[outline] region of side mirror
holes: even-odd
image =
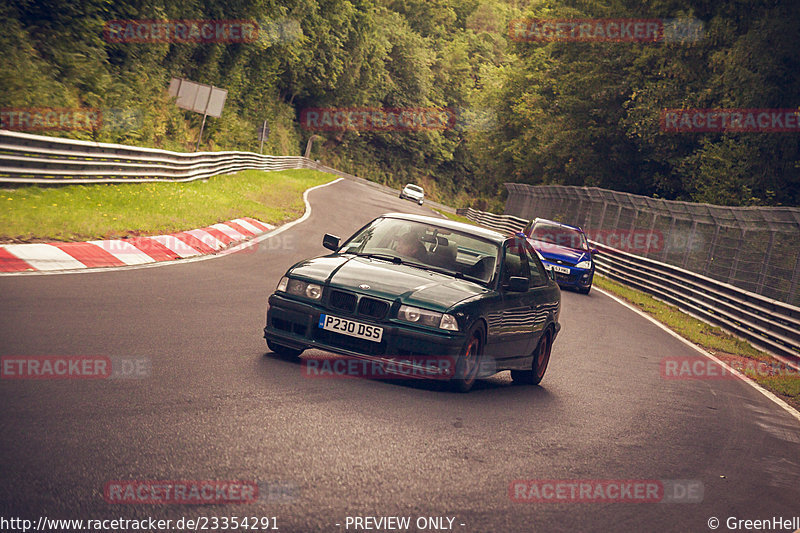
[[[599,250],[595,248],[591,248],[590,250],[590,254],[593,256],[601,254]]]
[[[527,292],[529,288],[529,282],[528,278],[516,276],[510,276],[507,286],[507,290],[511,292]]]
[[[546,269],[547,273],[547,275],[551,280],[556,281],[556,277],[555,272],[553,269]]]
[[[323,238],[323,245],[324,247],[333,251],[338,251],[340,247],[340,237],[336,236],[326,233]]]

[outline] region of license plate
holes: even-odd
[[[375,342],[381,342],[383,331],[382,327],[365,324],[347,319],[324,314],[320,314],[319,327],[325,330]]]
[[[556,272],[564,274],[570,274],[570,270],[569,268],[557,265],[552,265],[551,268]]]

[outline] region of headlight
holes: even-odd
[[[289,278],[284,276],[285,277],[282,277],[278,284],[276,288],[276,292],[286,292],[288,283],[289,282]]]
[[[281,280],[276,290],[285,292],[298,297],[314,300],[320,300],[322,295],[322,288],[319,284],[310,283],[285,277],[281,279]]]
[[[576,266],[575,264],[575,268],[586,269],[590,269],[592,268],[592,264],[591,260],[580,261]]]
[[[458,325],[456,319],[451,315],[427,310],[410,306],[402,305],[398,311],[398,318],[403,321],[453,331],[458,331]]]

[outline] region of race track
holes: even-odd
[[[469,395],[447,392],[434,382],[306,378],[300,364],[269,352],[262,337],[267,298],[288,266],[299,260],[326,252],[320,243],[325,232],[345,237],[382,212],[396,211],[431,214],[430,210],[356,182],[343,180],[308,194],[313,211],[308,219],[250,249],[211,260],[143,269],[61,275],[0,277],[0,356],[81,355],[144,359],[150,363],[149,375],[140,379],[0,381],[1,512],[3,516],[90,519],[121,517],[275,516],[281,532],[345,531],[346,516],[454,517],[453,530],[466,532],[511,531],[709,531],[708,518],[726,518],[759,519],[800,516],[800,421],[741,380],[663,380],[660,361],[667,357],[699,357],[691,348],[597,290],[589,296],[563,291],[562,331],[557,340],[548,372],[540,387],[512,386],[508,371],[480,382]],[[293,488],[289,498],[236,505],[113,505],[102,499],[105,484],[114,480],[254,480]],[[701,503],[512,502],[508,489],[514,480],[540,480],[686,480],[703,483]]]

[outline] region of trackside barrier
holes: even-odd
[[[309,158],[298,156],[276,156],[237,151],[205,152],[186,153],[107,143],[100,143],[36,135],[0,129],[0,182],[27,184],[143,183],[150,182],[186,182],[247,170],[276,171],[294,169],[313,169],[363,183],[388,193],[397,194],[395,189],[331,168]],[[453,212],[451,207],[425,200],[427,204],[444,211]]]
[[[597,272],[619,282],[651,294],[706,322],[716,325],[733,334],[746,339],[756,346],[770,353],[790,359],[796,364],[800,362],[800,308],[768,298],[681,268],[626,252],[595,242],[589,242],[601,252],[595,259]],[[456,211],[474,222],[505,233],[522,230],[528,221],[518,217],[481,212],[470,208]]]
[[[302,157],[292,156],[267,156],[246,152],[233,151],[184,153],[107,143],[99,143],[36,135],[5,130],[0,130],[0,182],[25,183],[131,183],[172,181],[183,182],[207,178],[217,175],[253,169],[272,171],[303,168],[310,168],[309,161]]]

